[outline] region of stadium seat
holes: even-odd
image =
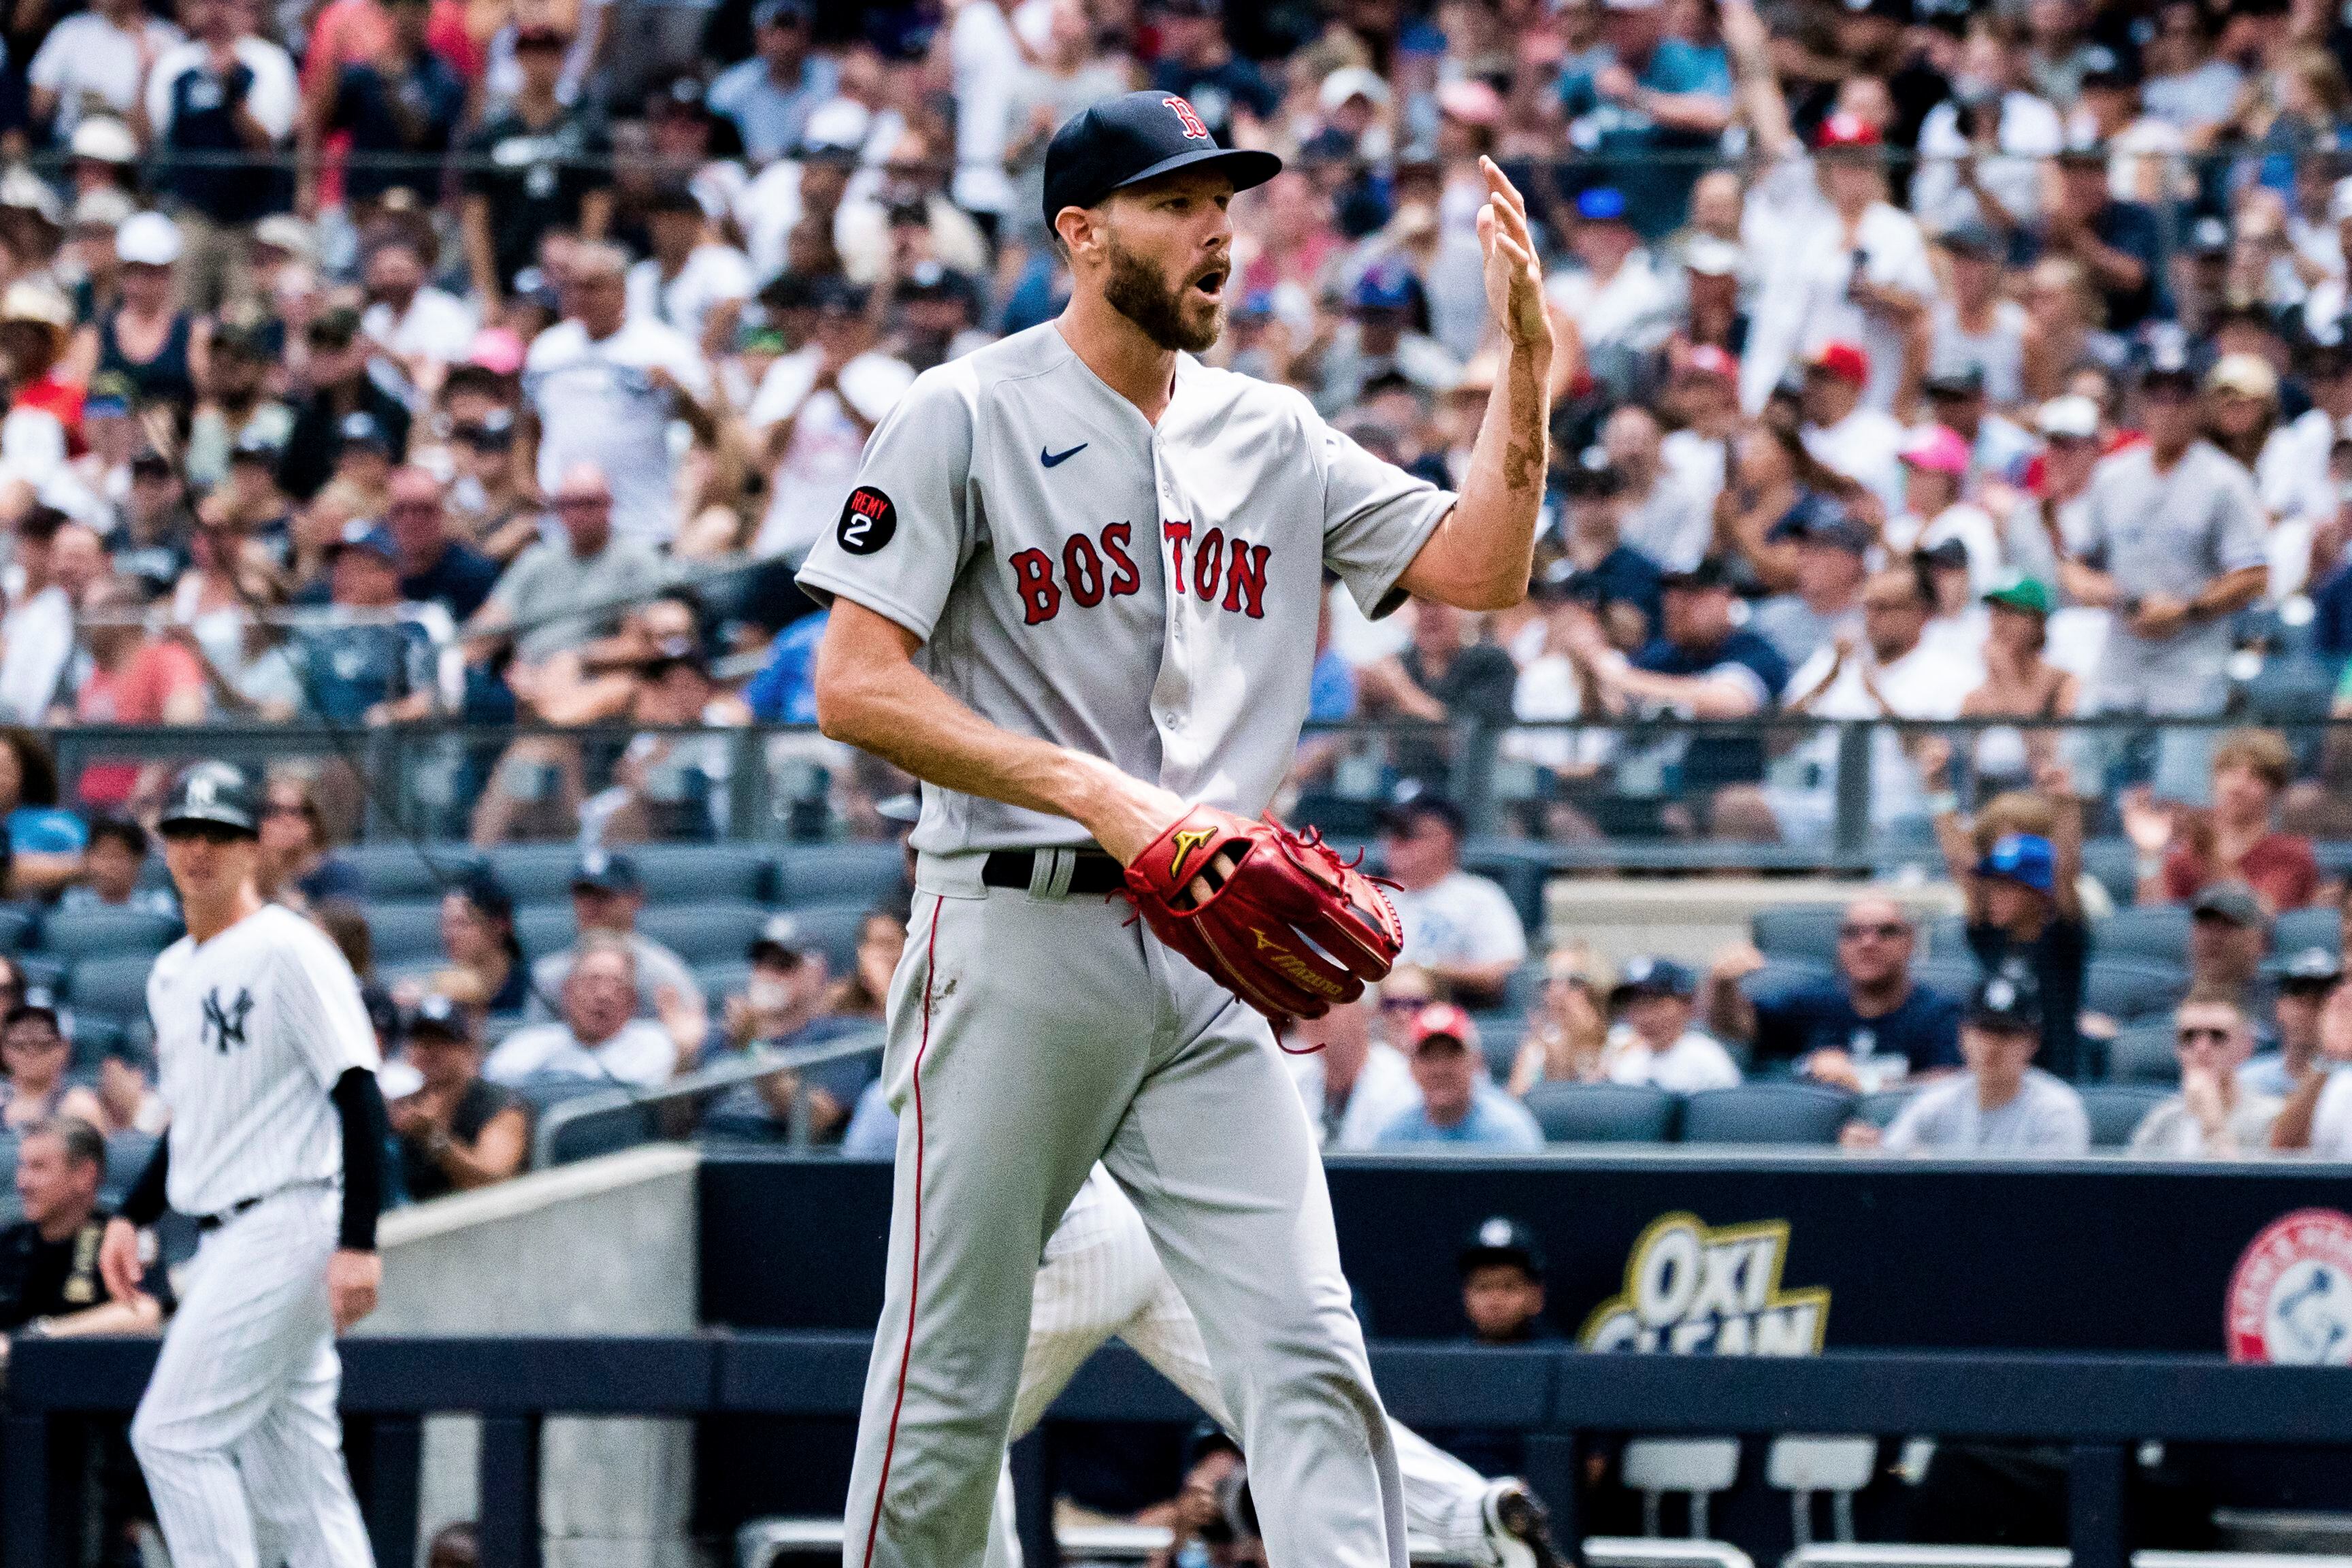
[[[154,963],[152,953],[113,954],[82,959],[70,968],[65,993],[76,1012],[121,1020],[144,1016],[146,1005],[146,983]]]
[[[436,844],[422,847],[398,841],[348,846],[335,853],[352,866],[362,877],[372,909],[378,900],[437,899],[443,891],[484,864],[479,854],[463,844]]]
[[[2116,837],[2088,839],[2083,847],[2084,870],[2105,888],[2118,909],[2133,906],[2137,887],[2137,848],[2126,839]]]
[[[0,1133],[0,1171],[5,1171],[11,1179],[0,1183],[0,1229],[15,1225],[24,1217],[13,1177],[16,1167],[19,1138],[15,1132]]]
[[[674,845],[648,844],[630,847],[629,851],[638,868],[648,905],[681,904],[711,901],[765,903],[774,901],[775,860],[765,849],[751,844]]]
[[[1709,1500],[1714,1493],[1729,1490],[1737,1479],[1741,1440],[1735,1436],[1706,1437],[1638,1437],[1628,1441],[1622,1451],[1619,1469],[1624,1485],[1643,1497],[1643,1536],[1654,1538],[1662,1535],[1662,1500],[1666,1494],[1683,1494],[1688,1499],[1689,1517],[1688,1537],[1696,1541],[1709,1534]]]
[[[1539,958],[1531,958],[1515,969],[1506,984],[1504,996],[1496,1011],[1530,1014],[1542,1005],[1547,970],[1545,963]]]
[[[1917,1090],[1906,1088],[1880,1090],[1859,1097],[1853,1109],[1853,1116],[1883,1130],[1891,1124],[1903,1107]]]
[[[775,901],[791,908],[855,902],[862,908],[897,894],[904,877],[904,853],[896,841],[822,845],[794,845],[784,851],[776,867]]]
[[[2126,1143],[2147,1112],[2169,1096],[2168,1090],[2152,1085],[2108,1083],[2078,1086],[2089,1119],[2092,1146],[2095,1148],[2119,1148]]]
[[[2340,952],[2342,938],[2337,910],[2322,906],[2289,910],[2279,917],[2273,929],[2272,952],[2283,959],[2313,946]]]
[[[1478,1033],[1481,1053],[1494,1079],[1498,1083],[1507,1081],[1528,1029],[1528,1018],[1527,1013],[1508,1008],[1470,1012],[1471,1018]]]
[[[1536,1117],[1548,1142],[1663,1142],[1673,1139],[1681,1102],[1676,1096],[1654,1086],[1554,1082],[1537,1085],[1526,1097],[1527,1109]]]
[[[0,903],[0,952],[13,953],[21,950],[31,938],[37,920],[37,910],[31,905]]]
[[[2092,958],[2084,978],[2083,1005],[2087,1010],[2106,1015],[2123,1024],[2137,1022],[2172,1009],[2188,991],[2188,975],[2180,967],[2126,958],[2100,955]]]
[[[2179,1067],[2175,1047],[2174,1028],[2169,1021],[2161,1019],[2125,1027],[2106,1047],[2106,1079],[2113,1083],[2172,1085],[2179,1081]]]
[[[1824,903],[1780,906],[1757,910],[1750,919],[1753,944],[1769,958],[1806,959],[1832,966],[1835,963],[1839,931],[1844,912],[1842,904]]]
[[[41,948],[68,962],[88,957],[131,953],[153,955],[176,940],[184,928],[177,918],[138,909],[105,909],[61,910],[45,920],[41,932]]]
[[[1855,1540],[1853,1498],[1874,1479],[1879,1441],[1875,1436],[1782,1436],[1773,1439],[1767,1453],[1766,1478],[1769,1486],[1790,1493],[1792,1538],[1799,1548],[1813,1543],[1813,1498],[1825,1492],[1832,1498],[1832,1536],[1843,1543]]]
[[[2100,957],[2128,957],[2178,966],[2186,964],[2191,916],[2186,907],[2179,905],[2143,905],[2120,908],[2093,927],[2093,952]]]
[[[741,959],[771,912],[752,903],[712,902],[642,910],[636,926],[643,934],[671,948],[688,963]]]
[[[1843,1091],[1811,1084],[1786,1082],[1759,1082],[1695,1093],[1685,1097],[1682,1107],[1681,1141],[1687,1143],[1834,1144],[1839,1131],[1853,1114],[1854,1097]]]
[[[577,929],[572,909],[568,900],[561,903],[538,905],[516,910],[516,936],[527,958],[534,961],[569,947],[576,938]]]
[[[572,877],[582,853],[575,843],[508,845],[490,851],[489,866],[519,906],[568,902]]]
[[[1832,963],[1811,958],[1768,957],[1764,967],[1743,978],[1739,988],[1753,1002],[1784,995],[1807,987],[1834,984],[1837,973]]]
[[[383,901],[371,899],[365,909],[374,961],[379,967],[410,964],[438,958],[442,952],[440,931],[440,902],[436,900]]]

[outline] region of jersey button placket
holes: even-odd
[[[1163,572],[1166,575],[1166,615],[1170,648],[1181,669],[1183,666],[1184,622],[1183,595],[1177,588],[1183,574],[1174,562],[1174,552],[1183,548],[1180,541],[1164,544]],[[1169,473],[1159,433],[1155,432],[1150,445],[1161,516],[1164,521],[1178,521],[1183,518],[1175,484]],[[1171,704],[1160,709],[1155,716],[1162,731],[1179,734],[1185,726],[1182,708]]]

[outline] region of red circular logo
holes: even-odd
[[[2288,1213],[2267,1226],[2246,1247],[2231,1277],[2225,1307],[2225,1339],[2231,1362],[2314,1365],[2352,1365],[2352,1217],[2333,1209],[2309,1208]]]

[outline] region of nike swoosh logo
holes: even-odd
[[[1059,453],[1053,453],[1041,447],[1041,462],[1045,468],[1053,468],[1085,448],[1088,443],[1082,443]]]

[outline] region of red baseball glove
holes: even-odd
[[[1256,823],[1212,806],[1196,805],[1173,823],[1125,869],[1128,895],[1151,930],[1165,942],[1278,1026],[1293,1019],[1320,1017],[1333,1004],[1360,998],[1367,984],[1387,975],[1402,944],[1400,920],[1376,883],[1337,855],[1313,829],[1302,837],[1268,816]],[[1196,904],[1192,886],[1197,879],[1211,889]],[[1217,870],[1222,857],[1231,870]]]

